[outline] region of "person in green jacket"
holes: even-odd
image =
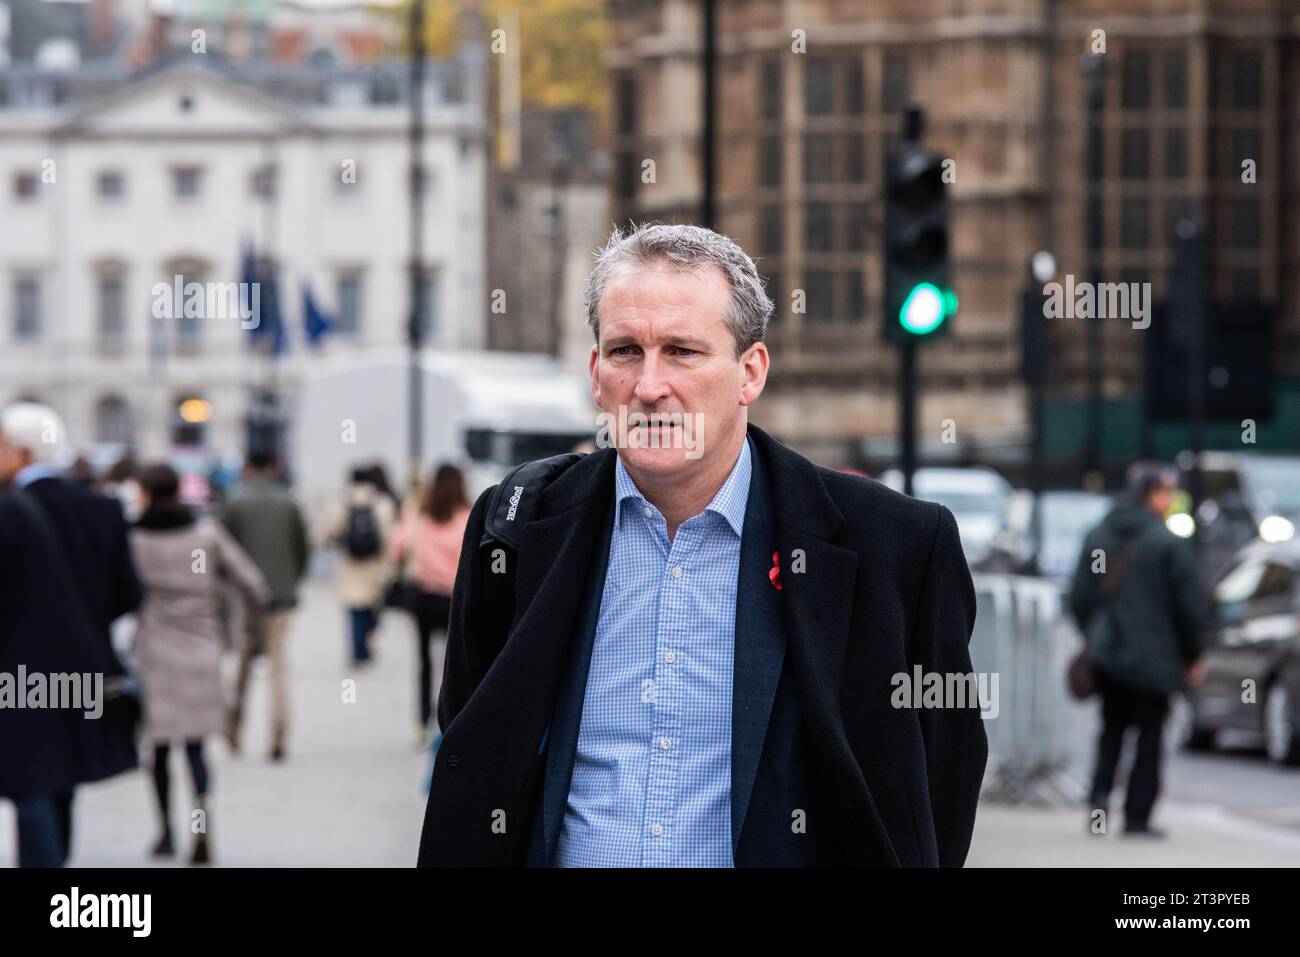
[[[243,482],[221,513],[221,522],[262,572],[272,590],[269,610],[257,628],[246,631],[242,647],[235,699],[228,723],[227,739],[232,751],[238,752],[245,694],[253,656],[265,652],[271,662],[272,731],[270,755],[275,762],[284,759],[289,717],[287,643],[290,615],[297,602],[297,590],[307,566],[310,551],[306,524],[298,506],[280,480],[278,462],[271,453],[254,451],[247,458]]]
[[[1170,696],[1201,680],[1204,668],[1197,663],[1204,646],[1209,607],[1207,593],[1199,575],[1191,544],[1170,532],[1163,522],[1177,489],[1175,473],[1165,466],[1138,463],[1130,472],[1130,491],[1085,538],[1069,596],[1070,610],[1084,636],[1102,704],[1102,726],[1089,803],[1092,812],[1107,809],[1126,728],[1138,728],[1138,744],[1126,791],[1124,833],[1160,837],[1165,835],[1149,823],[1159,788],[1162,731]]]

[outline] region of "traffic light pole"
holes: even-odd
[[[899,366],[899,406],[900,468],[903,474],[904,491],[907,496],[913,496],[913,476],[917,466],[916,455],[916,410],[917,394],[916,371],[916,342],[906,341],[898,344]]]

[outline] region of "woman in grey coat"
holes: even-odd
[[[146,704],[142,737],[153,745],[153,774],[163,831],[153,853],[161,857],[174,853],[170,824],[168,756],[171,742],[183,741],[193,780],[198,823],[191,863],[207,863],[210,858],[207,817],[210,782],[203,755],[203,736],[223,732],[227,718],[220,673],[221,656],[226,644],[226,625],[223,614],[223,587],[234,585],[252,616],[269,601],[269,588],[260,570],[217,522],[197,519],[178,499],[179,478],[168,465],[154,465],[142,470],[139,481],[147,504],[131,533],[132,550],[145,593],[131,652],[140,672]]]

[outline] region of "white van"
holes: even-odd
[[[596,435],[596,412],[586,377],[549,356],[519,353],[426,351],[422,356],[423,388],[422,466],[426,476],[431,466],[446,460],[465,468],[470,498],[502,478],[513,464],[566,451]],[[327,358],[304,374],[297,391],[290,443],[294,485],[304,504],[316,514],[338,497],[353,465],[382,462],[399,491],[405,488],[408,475],[408,353],[401,348],[352,351]]]

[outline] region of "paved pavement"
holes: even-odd
[[[216,864],[235,866],[412,866],[416,858],[430,758],[415,747],[417,650],[412,626],[400,614],[385,614],[375,643],[377,659],[367,670],[354,671],[347,662],[344,612],[336,604],[326,582],[314,580],[305,589],[304,602],[292,623],[290,654],[293,725],[285,764],[269,762],[269,675],[255,670],[242,755],[232,757],[222,739],[210,738],[207,747],[214,796],[208,825]],[[78,790],[72,865],[116,867],[158,866],[146,855],[157,835],[156,809],[148,772],[143,770]],[[172,819],[180,860],[188,854],[188,817],[192,792],[184,756],[172,749]],[[16,859],[12,805],[0,800],[0,866],[12,866]],[[355,703],[344,703],[343,681],[355,680]]]
[[[369,669],[355,673],[346,661],[345,617],[323,579],[312,579],[293,623],[290,649],[294,724],[287,763],[275,766],[267,760],[268,676],[255,672],[243,755],[235,757],[214,737],[207,746],[215,786],[210,825],[216,864],[248,866],[411,866],[416,856],[430,756],[415,747],[416,648],[411,624],[399,614],[385,615],[376,644],[378,659]],[[1100,838],[1085,832],[1086,812],[1073,809],[997,805],[987,802],[980,806],[969,866],[1294,866],[1300,859],[1300,770],[1271,768],[1254,750],[1208,756],[1169,753],[1165,793],[1157,807],[1156,822],[1171,831],[1167,841],[1135,840],[1114,832]],[[159,866],[146,855],[157,831],[151,784],[144,770],[78,790],[73,866]],[[191,791],[183,756],[173,752],[173,826],[184,841]],[[12,805],[0,800],[0,867],[15,863]],[[355,703],[344,702],[345,680],[355,680]],[[1076,778],[1086,764],[1086,754],[1074,770]]]

